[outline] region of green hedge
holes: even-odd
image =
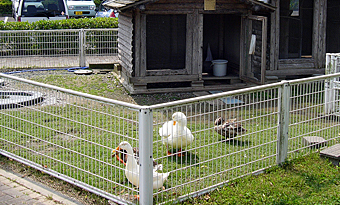
[[[6,24],[1,21],[0,22],[0,30],[41,30],[64,29],[79,29],[84,28],[82,29],[93,28],[117,28],[118,26],[118,19],[116,18],[84,18],[80,19],[76,19],[58,20],[49,21],[43,20],[30,23],[26,22],[7,22]]]
[[[8,14],[12,13],[12,3],[11,1],[7,2],[9,1],[0,1],[0,14]]]

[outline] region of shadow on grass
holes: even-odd
[[[230,145],[237,146],[249,146],[250,142],[251,141],[246,140],[242,141],[244,140],[227,139],[223,139],[220,141]]]
[[[182,155],[184,156],[179,156],[175,155],[171,156],[168,157],[168,161],[174,162],[180,164],[189,164],[187,165],[197,164],[199,161],[199,157],[196,155],[189,152],[184,151],[183,153],[182,151]]]

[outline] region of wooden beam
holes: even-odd
[[[190,14],[187,14],[186,31],[186,57],[185,68],[189,74],[192,74],[193,72],[193,41],[194,23],[194,16],[191,12]]]
[[[308,75],[319,74],[323,75],[325,73],[325,69],[283,69],[281,70],[268,70],[266,71],[266,75],[273,76],[303,76]]]
[[[270,30],[271,30],[270,37],[270,59],[269,70],[277,70],[278,68],[279,49],[279,45],[280,25],[280,13],[278,8],[275,12],[271,13],[271,17],[270,15],[271,20]],[[278,7],[279,3],[278,0],[272,0],[272,4],[277,7]]]
[[[197,75],[165,75],[167,76],[162,76],[161,78],[158,76],[153,76],[137,77],[131,78],[130,81],[131,83],[135,83],[139,84],[143,83],[147,83],[172,82],[179,82],[188,81],[197,80]]]

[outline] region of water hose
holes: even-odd
[[[67,70],[69,72],[74,72],[76,70],[84,69],[88,69],[89,67],[87,66],[85,67],[79,67],[63,68],[55,68],[43,69],[39,69],[23,70],[18,71],[6,72],[2,73],[5,74],[13,74],[27,72],[43,71],[50,71],[63,70]]]

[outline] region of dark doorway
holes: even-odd
[[[210,65],[210,62],[206,62],[208,51],[208,46],[209,44],[213,60],[220,59],[228,60],[227,71],[228,75],[234,75],[238,74],[239,70],[240,54],[240,47],[241,25],[241,17],[236,15],[220,14],[204,14],[203,27],[203,73],[212,74],[212,69]]]

